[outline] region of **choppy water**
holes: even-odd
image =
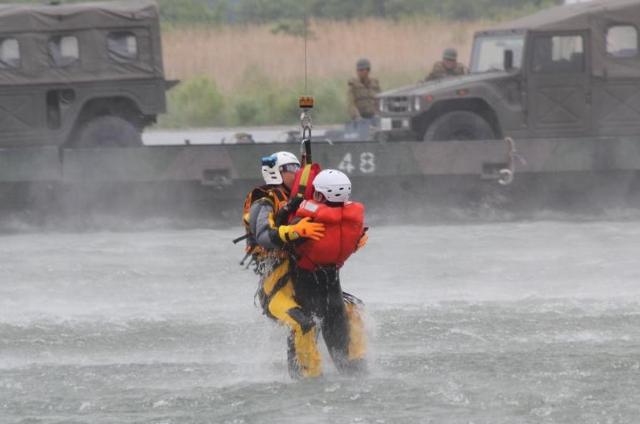
[[[572,423],[636,423],[640,421],[640,222],[534,222],[416,227],[391,226],[371,229],[369,245],[345,266],[342,286],[367,301],[371,344],[371,375],[361,379],[342,378],[327,362],[323,379],[293,383],[286,374],[285,332],[266,320],[252,304],[257,277],[236,265],[242,253],[229,242],[239,229],[72,234],[19,234],[0,236],[0,423]]]

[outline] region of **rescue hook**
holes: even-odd
[[[312,164],[311,153],[312,121],[310,111],[314,105],[314,98],[309,96],[304,96],[299,98],[299,106],[302,111],[300,117],[300,121],[302,129],[302,144],[301,148],[302,152],[302,160],[303,164]]]

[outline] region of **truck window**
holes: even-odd
[[[110,58],[115,61],[120,62],[128,62],[137,59],[138,54],[137,39],[135,35],[131,32],[110,32],[107,37],[107,46]]]
[[[520,35],[499,35],[497,36],[484,36],[476,38],[474,42],[470,67],[472,73],[478,73],[504,70],[504,50],[510,50],[513,52],[513,64],[514,68],[520,68],[522,63],[522,54],[524,47],[524,36]]]
[[[73,36],[55,36],[50,39],[49,44],[49,51],[52,61],[53,66],[58,67],[64,67],[69,66],[75,63],[79,60],[79,46],[77,37]]]
[[[578,73],[584,71],[584,45],[582,36],[575,36],[547,36],[537,37],[534,41],[534,51],[532,64],[534,72],[541,73]]]
[[[7,69],[18,68],[20,65],[20,53],[19,44],[17,40],[12,38],[5,38],[0,40],[0,69]]]
[[[616,26],[609,27],[606,38],[607,54],[615,58],[627,58],[636,57],[638,54],[638,33],[636,28],[631,25],[618,25]]]

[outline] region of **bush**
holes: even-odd
[[[229,100],[233,105],[231,109],[233,115],[229,122],[232,125],[265,125],[288,124],[295,121],[297,116],[297,98],[299,94],[296,89],[276,82],[271,79],[257,66],[251,65],[246,68],[241,81],[238,85],[239,89],[235,91]]]
[[[225,116],[225,100],[223,95],[219,91],[214,81],[204,76],[200,76],[183,82],[168,92],[168,114],[162,117],[160,125],[164,127],[207,127],[224,125],[227,120]]]
[[[314,121],[317,125],[322,125],[342,123],[346,122],[348,118],[346,102],[347,79],[339,79],[325,80],[314,85],[313,95],[314,94],[316,105],[313,115]]]
[[[258,120],[259,108],[254,98],[244,97],[237,98],[233,107],[234,116],[231,121],[230,124],[237,126],[256,125]]]
[[[248,73],[242,88],[225,97],[219,92],[214,82],[205,77],[199,77],[185,81],[168,93],[168,113],[160,118],[159,125],[164,128],[174,128],[230,126],[289,125],[295,125],[299,120],[298,98],[305,94],[303,82],[288,86],[267,79],[262,75]],[[346,121],[346,79],[336,78],[311,83],[309,92],[316,98],[316,108],[313,112],[314,122],[319,125],[342,123]]]

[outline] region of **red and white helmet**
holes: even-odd
[[[285,151],[281,151],[262,158],[262,175],[266,184],[271,185],[279,185],[283,183],[282,173],[283,167],[289,165],[295,165],[291,171],[294,172],[300,167],[300,162],[294,154]]]
[[[340,171],[331,169],[320,171],[313,181],[313,186],[315,191],[323,194],[328,202],[343,203],[348,201],[351,193],[351,183],[347,175]]]

